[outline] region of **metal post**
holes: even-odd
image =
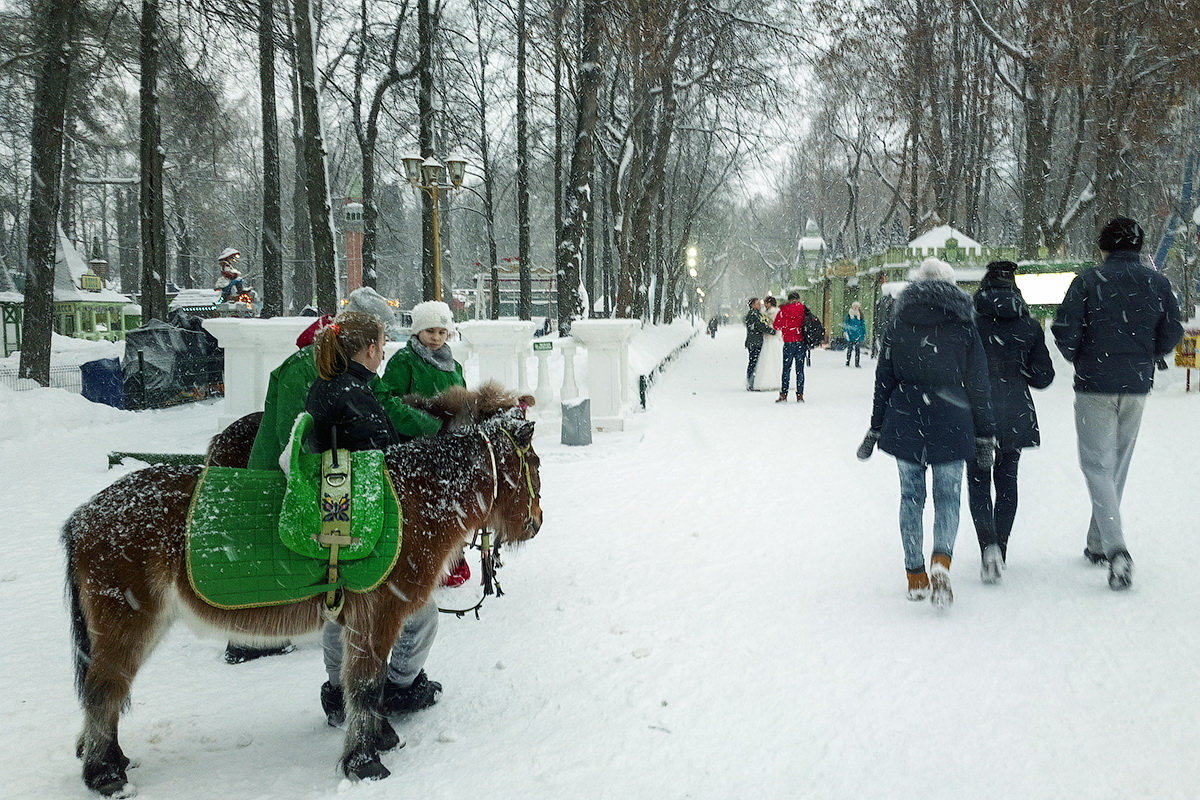
[[[432,201],[432,211],[431,215],[433,258],[434,282],[434,299],[439,301],[443,300],[441,273],[440,221],[439,216],[439,188],[436,184],[428,188]]]

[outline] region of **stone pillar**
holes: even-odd
[[[552,405],[554,398],[554,391],[550,384],[549,367],[549,359],[553,345],[551,341],[534,343],[534,354],[537,358],[538,365],[537,370],[537,385],[534,395],[538,406],[543,409],[547,409]]]
[[[521,382],[524,377],[524,369],[518,367],[518,358],[523,359],[528,351],[537,325],[534,321],[490,320],[478,320],[458,323],[457,329],[478,358],[479,381],[495,380],[507,389],[514,390],[522,389]]]
[[[641,320],[617,319],[579,320],[572,323],[571,333],[573,338],[588,349],[587,385],[590,398],[593,428],[598,431],[620,431],[624,429],[624,414],[630,403],[629,342],[642,325]]]
[[[311,317],[277,317],[272,319],[218,318],[204,320],[202,324],[216,339],[224,351],[224,373],[225,395],[223,411],[218,423],[221,430],[243,416],[263,409],[270,373],[296,350],[295,339],[316,319]]]

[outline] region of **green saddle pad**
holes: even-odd
[[[322,594],[335,587],[326,583],[328,553],[311,538],[321,529],[319,508],[311,516],[316,528],[280,530],[280,514],[287,486],[284,474],[276,471],[210,467],[202,473],[189,510],[187,564],[190,583],[199,597],[212,606],[228,609],[268,606],[296,602]],[[390,476],[384,468],[370,469],[370,458],[361,463],[357,457],[367,453],[354,453],[352,480],[354,487],[352,532],[358,506],[359,479],[374,486],[374,494],[380,498],[378,531],[368,551],[355,553],[353,547],[342,547],[339,554],[340,585],[348,591],[367,592],[379,586],[397,561],[402,539],[402,512]],[[300,553],[291,545],[306,538],[317,547],[316,557]]]

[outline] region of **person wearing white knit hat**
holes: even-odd
[[[424,330],[441,328],[452,334],[454,330],[454,324],[452,312],[446,302],[436,301],[427,301],[417,304],[411,311],[412,322],[409,329],[415,334]]]

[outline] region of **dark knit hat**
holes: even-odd
[[[1002,260],[990,262],[987,266],[985,275],[981,283],[981,288],[986,288],[1000,286],[1015,286],[1015,275],[1019,266],[1011,261]]]
[[[1100,232],[1098,239],[1098,245],[1099,249],[1106,252],[1123,251],[1141,251],[1144,240],[1144,233],[1142,228],[1135,220],[1124,217],[1116,217],[1109,221]]]

